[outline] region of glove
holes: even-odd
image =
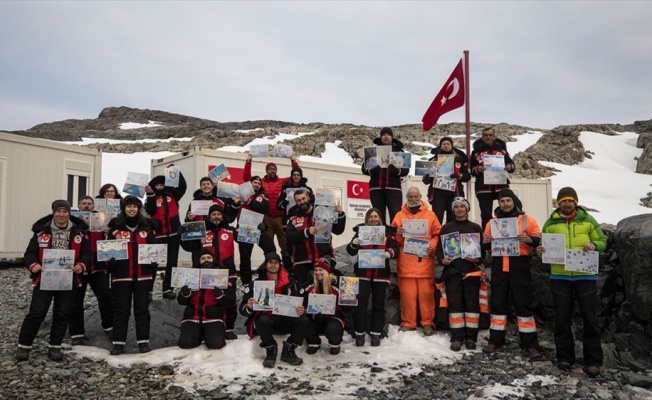
[[[213,289],[213,294],[215,298],[219,298],[224,294],[222,289],[215,287]]]
[[[147,196],[151,196],[155,194],[154,193],[152,187],[149,185],[148,184],[145,188],[145,191]]]
[[[430,175],[429,174],[425,174],[422,178],[422,180],[426,180],[430,179]]]
[[[266,225],[264,223],[260,223],[257,227],[257,229],[261,231],[262,232],[264,232],[266,229]]]
[[[455,179],[459,179],[458,174],[454,173],[450,175],[450,178]]]
[[[390,252],[386,251],[384,253],[384,258],[386,259],[390,259],[391,257],[391,256]]]
[[[185,285],[181,288],[180,293],[183,297],[188,297],[191,295],[191,291],[187,285]]]
[[[376,166],[370,170],[370,175],[374,176],[379,174],[381,170],[381,168],[380,166]]]
[[[151,267],[153,271],[157,271],[158,267],[158,263],[154,262],[150,264],[150,268]]]
[[[397,168],[394,164],[390,164],[388,167],[388,169],[389,169],[391,173],[396,173],[398,169]]]
[[[113,257],[107,261],[107,264],[109,268],[114,268],[117,264],[116,259]]]
[[[354,245],[359,246],[361,242],[361,240],[360,239],[356,237],[357,238],[355,238],[350,242]]]
[[[281,203],[282,207],[285,208],[286,208],[289,203],[289,201],[287,200],[283,200]]]
[[[341,271],[335,268],[332,268],[332,274],[338,277],[340,277],[344,275]]]

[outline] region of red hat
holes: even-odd
[[[328,272],[330,274],[331,272],[330,260],[323,258],[319,258],[319,259],[315,261],[314,268],[321,268]]]
[[[266,164],[265,170],[267,171],[268,169],[272,167],[277,168],[277,166],[274,162],[270,162]]]

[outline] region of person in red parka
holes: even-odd
[[[283,226],[283,211],[274,206],[277,202],[279,196],[282,190],[282,186],[290,181],[292,177],[278,177],[277,172],[277,166],[274,162],[266,163],[265,170],[266,174],[262,179],[262,186],[271,206],[264,219],[267,234],[273,239],[276,235],[283,259],[283,263],[289,268],[291,263],[287,246],[286,235]],[[252,177],[252,155],[249,153],[244,168],[243,175],[243,179],[248,182]],[[300,167],[293,154],[291,157],[292,168]]]
[[[152,219],[158,223],[156,230],[156,237],[158,244],[168,244],[167,255],[168,255],[165,270],[165,277],[162,286],[164,299],[173,299],[176,297],[171,286],[171,274],[172,268],[177,266],[179,253],[180,241],[178,233],[178,229],[181,224],[180,217],[179,203],[186,191],[187,185],[182,173],[180,172],[179,187],[169,187],[165,186],[165,177],[161,175],[155,177],[149,182],[146,200],[145,209]],[[153,290],[155,275],[151,282],[152,286],[151,293]],[[174,166],[171,163],[168,167]]]
[[[220,349],[226,345],[225,336],[226,309],[235,306],[235,299],[229,291],[217,287],[192,290],[187,286],[183,286],[177,297],[177,302],[185,307],[178,345],[181,349],[188,349],[197,347],[204,341],[208,349]],[[215,267],[213,255],[210,250],[202,250],[198,262],[193,268],[211,269]]]

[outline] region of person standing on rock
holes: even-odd
[[[468,350],[475,350],[479,328],[480,312],[479,295],[482,272],[478,267],[484,257],[484,251],[480,251],[479,257],[454,258],[444,252],[443,240],[439,240],[437,247],[437,262],[444,267],[440,280],[445,282],[445,287],[448,305],[451,342],[450,349],[454,351],[460,351],[463,342]],[[470,209],[470,203],[463,197],[456,197],[452,202],[452,206],[455,220],[444,225],[440,232],[440,237],[456,232],[460,234],[477,234],[479,239],[478,246],[482,241],[482,228],[477,224],[468,220],[468,213]]]
[[[301,365],[304,361],[296,355],[295,349],[302,345],[311,323],[306,315],[304,305],[296,307],[298,318],[280,315],[274,315],[271,310],[261,311],[254,311],[255,304],[260,302],[254,296],[255,283],[259,281],[274,281],[274,294],[294,296],[300,296],[296,283],[292,281],[289,274],[283,267],[281,263],[281,257],[276,253],[267,253],[265,257],[265,261],[258,270],[260,276],[246,287],[240,306],[240,313],[247,318],[245,325],[250,338],[257,333],[261,340],[260,347],[266,348],[266,357],[262,365],[267,368],[273,368],[276,362],[278,349],[277,342],[272,335],[279,334],[289,334],[288,338],[283,344],[281,360],[292,365]]]
[[[275,235],[283,257],[283,262],[289,269],[291,265],[291,261],[289,256],[287,240],[285,231],[283,227],[283,211],[275,207],[279,196],[282,190],[283,185],[291,181],[291,177],[278,177],[276,163],[270,162],[265,166],[266,175],[261,178],[262,187],[269,201],[270,207],[264,218],[267,233],[273,240]],[[252,177],[252,156],[250,153],[246,160],[243,173],[243,180],[250,180]],[[290,158],[292,168],[300,167],[295,156],[294,154]]]
[[[136,333],[136,337],[140,353],[149,352],[150,315],[149,310],[149,295],[151,288],[151,283],[157,267],[156,263],[142,264],[137,261],[141,245],[157,243],[153,226],[157,223],[146,218],[141,212],[143,206],[141,200],[134,196],[128,195],[121,202],[121,211],[118,216],[110,221],[107,239],[112,240],[128,240],[128,258],[124,260],[116,260],[112,258],[108,263],[112,281],[111,287],[113,294],[115,307],[114,316],[113,347],[110,354],[115,355],[123,354],[126,341],[129,321],[133,304]]]
[[[361,170],[364,175],[370,176],[369,186],[371,203],[373,208],[380,210],[384,218],[386,212],[390,213],[388,221],[393,221],[396,214],[400,211],[403,200],[401,181],[403,177],[407,176],[409,172],[409,168],[398,168],[390,163],[388,167],[384,168],[377,166],[373,168],[369,168],[363,163]],[[376,146],[391,146],[391,152],[403,152],[404,144],[399,140],[394,138],[394,133],[392,129],[388,127],[383,127],[380,132],[380,137],[374,139],[373,144]]]
[[[111,339],[113,331],[113,300],[109,283],[109,279],[107,266],[105,262],[97,262],[97,240],[104,240],[105,231],[88,231],[92,256],[89,269],[81,274],[82,285],[75,293],[73,301],[73,310],[70,321],[69,329],[72,345],[83,345],[85,337],[84,316],[84,302],[87,286],[90,286],[97,300],[100,314],[102,327],[107,336]],[[90,196],[83,196],[79,199],[78,206],[78,211],[94,213],[94,199]]]
[[[555,313],[555,342],[558,367],[563,370],[570,370],[575,362],[575,342],[572,327],[573,308],[575,300],[578,303],[583,322],[583,354],[586,373],[591,377],[600,376],[600,368],[603,363],[603,353],[601,345],[601,332],[598,319],[599,300],[597,294],[597,274],[588,272],[568,271],[563,264],[551,264],[551,288]],[[571,187],[564,187],[558,192],[557,199],[558,207],[545,222],[542,230],[543,234],[563,234],[565,238],[565,248],[604,252],[606,248],[606,238],[596,220],[583,208],[578,205],[578,193]],[[537,254],[541,257],[546,250],[544,246],[537,246]]]
[[[465,197],[463,183],[470,180],[468,156],[462,151],[454,147],[452,138],[448,137],[444,137],[439,141],[439,146],[430,151],[434,156],[430,161],[437,161],[438,158],[444,156],[453,156],[452,174],[446,178],[454,179],[454,190],[448,190],[437,187],[437,176],[424,175],[421,181],[428,186],[428,200],[431,205],[433,211],[442,225],[444,222],[444,214],[446,214],[446,222],[453,222],[456,218],[452,206],[453,200],[457,197]]]
[[[72,311],[72,305],[75,291],[81,284],[80,275],[89,268],[91,256],[90,246],[86,233],[87,225],[80,219],[70,216],[71,206],[67,200],[57,200],[52,203],[52,214],[45,216],[34,223],[32,229],[34,233],[25,252],[25,262],[32,278],[33,291],[29,311],[22,324],[19,335],[18,346],[15,356],[17,361],[24,361],[28,360],[32,345],[40,327],[46,316],[53,301],[52,322],[49,337],[48,357],[54,361],[63,361],[61,346]],[[73,274],[72,290],[41,290],[41,279],[46,249],[58,250],[73,250],[74,256],[72,270]]]
[[[371,296],[372,311],[369,330],[372,347],[380,346],[380,338],[385,325],[385,314],[386,292],[390,282],[391,271],[390,266],[390,259],[396,259],[399,253],[398,245],[394,237],[395,229],[384,225],[380,210],[372,208],[365,213],[365,223],[354,227],[355,234],[351,241],[346,248],[348,255],[357,256],[360,250],[384,250],[384,266],[380,268],[361,268],[359,262],[354,263],[354,273],[359,279],[358,304],[354,313],[355,344],[359,347],[364,346],[366,334],[368,330],[367,324],[369,300]],[[384,237],[376,242],[382,242],[382,244],[362,244],[360,228],[364,226],[384,227]]]
[[[197,347],[204,341],[208,349],[219,349],[225,346],[227,309],[235,307],[235,291],[220,288],[192,289],[184,285],[179,292],[177,299],[178,304],[185,306],[178,344],[181,349],[188,349]],[[211,250],[205,249],[200,252],[199,259],[194,268],[213,269],[217,267]]]
[[[417,329],[417,305],[419,308],[422,329],[425,336],[432,336],[435,332],[434,320],[435,316],[435,253],[440,234],[441,226],[435,214],[429,208],[427,203],[422,200],[422,195],[419,189],[415,187],[410,187],[407,192],[407,201],[394,219],[391,226],[397,229],[396,238],[399,245],[399,254],[397,260],[398,285],[400,294],[401,324],[399,331],[413,331]],[[406,243],[421,253],[406,252]],[[413,239],[417,239],[421,242],[421,246],[411,246]],[[417,227],[421,228],[413,230]]]
[[[510,295],[515,308],[521,347],[528,358],[540,358],[539,346],[536,325],[532,310],[533,289],[532,284],[532,275],[530,263],[532,249],[537,247],[541,238],[541,231],[534,217],[524,212],[520,199],[509,189],[503,189],[498,194],[499,207],[494,211],[497,219],[515,218],[518,231],[517,239],[519,244],[518,256],[496,256],[492,257],[491,274],[491,289],[490,302],[491,318],[490,335],[487,346],[482,349],[484,353],[497,353],[502,352],[505,341],[508,307]],[[484,231],[483,242],[486,248],[490,246],[494,238],[491,234],[491,224],[486,224]]]
[[[481,225],[484,229],[487,223],[492,217],[493,202],[497,199],[497,195],[502,189],[509,188],[509,180],[507,179],[506,184],[499,185],[485,184],[485,168],[483,156],[488,155],[502,155],[504,158],[505,171],[512,174],[515,170],[515,165],[507,151],[506,143],[502,140],[497,138],[493,128],[485,128],[482,132],[482,137],[474,142],[470,161],[471,175],[475,177],[475,191],[481,213]]]
[[[159,225],[155,228],[157,243],[162,244],[167,244],[167,262],[165,268],[165,275],[162,287],[162,296],[166,299],[174,299],[176,296],[172,288],[171,283],[172,268],[177,266],[179,253],[180,241],[178,233],[178,229],[181,225],[180,220],[179,202],[186,192],[187,185],[183,175],[179,170],[179,183],[178,187],[169,187],[165,186],[165,176],[161,175],[155,177],[149,182],[146,193],[146,200],[145,209],[150,216]],[[150,292],[153,292],[156,271],[154,271],[154,275],[151,281],[152,287]],[[168,167],[175,166],[171,163]]]

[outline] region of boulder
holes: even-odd
[[[615,249],[620,259],[625,295],[630,305],[633,315],[640,320],[650,324],[652,320],[652,310],[650,306],[652,302],[652,214],[645,214],[627,218],[619,222],[614,237],[614,243]]]

